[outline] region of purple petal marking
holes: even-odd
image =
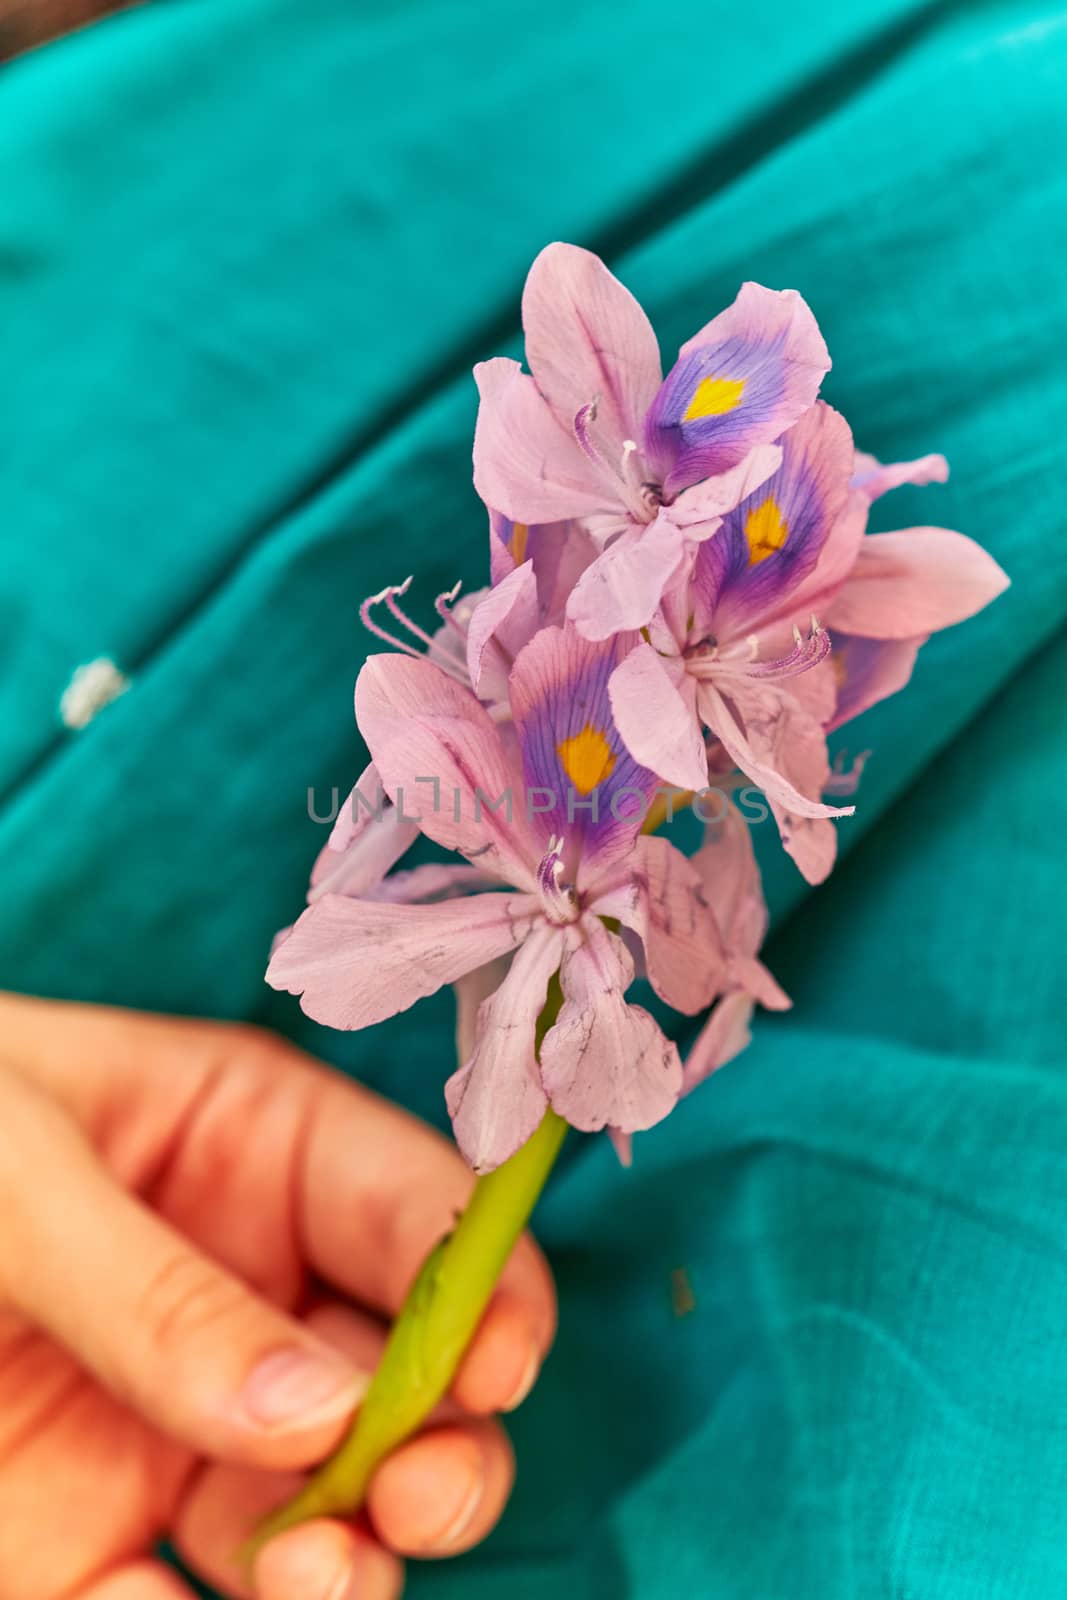
[[[848,505],[852,450],[851,431],[840,415],[820,401],[781,440],[783,459],[777,471],[724,518],[720,531],[700,547],[695,560],[693,578],[694,630],[715,638],[720,645],[757,630],[764,619],[781,614],[817,564],[823,548]]]
[[[646,419],[645,451],[658,470],[668,500],[695,483],[735,467],[754,446],[774,441],[812,405],[831,362],[811,310],[794,290],[777,292],[746,282],[734,303],[683,346],[678,360],[660,389]]]
[[[538,633],[517,658],[510,680],[512,712],[521,752],[532,825],[544,851],[550,840],[563,838],[566,878],[582,889],[608,861],[627,851],[640,828],[656,785],[656,776],[635,762],[622,741],[612,715],[608,685],[613,670],[634,642],[632,635],[593,644],[571,628],[549,628]]]

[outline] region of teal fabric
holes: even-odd
[[[322,830],[307,817],[306,792],[344,791],[362,764],[350,713],[362,596],[414,570],[421,599],[485,571],[484,525],[469,481],[473,359],[518,348],[517,301],[525,265],[556,236],[601,249],[649,307],[668,351],[752,277],[808,296],[837,362],[825,391],[883,458],[943,449],[954,467],[948,487],[901,491],[877,509],[880,527],[937,520],[987,544],[1014,582],[988,614],[930,643],[909,692],[844,732],[848,750],[874,748],[836,876],[816,892],[761,838],[776,925],[766,953],[797,1009],[758,1021],[756,1044],[617,1166],[604,1141],[575,1141],[539,1215],[560,1284],[563,1331],[541,1385],[513,1424],[521,1470],[512,1508],[487,1546],[459,1562],[413,1570],[410,1593],[439,1600],[709,1596],[709,1600],[1059,1600],[1067,1583],[1067,1219],[1063,809],[1067,570],[1062,485],[1067,224],[1067,26],[1051,4],[870,0],[740,7],[717,3],[414,0],[373,10],[340,0],[187,0],[131,11],[17,62],[0,80],[0,402],[4,559],[0,585],[0,982],[33,992],[268,1022],[439,1122],[450,1007],[444,997],[363,1037],[319,1030],[261,983],[268,938],[296,907]],[[134,685],[80,734],[63,729],[56,705],[76,665],[112,655]],[[694,1305],[671,1307],[681,1268]]]

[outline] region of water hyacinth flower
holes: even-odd
[[[468,1206],[418,1274],[348,1439],[259,1533],[261,1539],[315,1515],[358,1510],[377,1462],[425,1421],[445,1394],[558,1151],[566,1128],[608,1132],[619,1152],[747,1044],[755,1005],[781,1010],[791,1004],[759,957],[768,919],[749,830],[731,802],[690,860],[650,829],[661,819],[662,792],[755,783],[766,793],[786,847],[811,882],[827,875],[837,848],[830,794],[852,793],[860,773],[829,768],[825,734],[905,683],[925,638],[982,608],[1008,581],[991,558],[960,534],[932,526],[868,535],[869,504],[896,486],[944,480],[948,467],[939,455],[888,465],[856,452],[846,421],[817,397],[830,357],[801,296],[745,284],[732,305],[687,342],[664,380],[654,332],[634,299],[594,255],[556,243],[534,261],[522,300],[529,373],[501,358],[476,369],[481,398],[474,449],[475,482],[490,514],[490,587],[438,596],[439,625],[431,634],[401,608],[407,584],[389,587],[363,604],[365,625],[398,653],[368,659],[356,685],[356,715],[372,760],[315,864],[306,910],[275,941],[267,977],[319,1021],[343,1029],[369,1027],[449,984],[456,985],[459,1064],[444,1090],[458,1145],[479,1176]],[[685,1060],[650,1013],[626,997],[639,976],[674,1010],[704,1019]],[[456,856],[405,871],[401,859],[419,832]]]
[[[481,397],[474,447],[475,485],[488,507],[525,526],[579,520],[600,552],[577,581],[567,601],[567,616],[591,639],[647,625],[687,544],[712,535],[722,515],[768,476],[780,460],[774,442],[813,402],[830,361],[813,315],[796,291],[773,291],[748,282],[732,304],[683,345],[676,363],[663,380],[656,336],[639,304],[596,256],[559,242],[543,249],[530,270],[522,299],[529,375],[514,361],[500,357],[475,368]]]
[[[853,807],[831,807],[819,799],[830,772],[823,727],[833,713],[834,681],[817,670],[831,649],[828,635],[803,609],[804,580],[815,570],[822,549],[837,525],[862,533],[867,501],[850,486],[854,453],[850,430],[838,413],[819,401],[782,437],[782,461],[775,474],[724,518],[720,530],[697,548],[669,591],[644,643],[628,654],[611,680],[611,700],[619,730],[634,756],[683,789],[700,789],[709,781],[705,729],[717,739],[733,763],[764,791],[779,824],[785,846],[811,882],[823,878],[832,866],[835,839],[830,817],[852,814]]]
[[[614,925],[624,926],[640,943],[648,979],[665,1003],[691,1015],[703,1011],[719,988],[726,970],[719,931],[696,869],[664,839],[640,836],[641,822],[658,779],[629,756],[612,722],[606,686],[632,639],[593,644],[569,629],[543,629],[519,655],[509,679],[515,738],[508,740],[473,694],[428,660],[399,656],[370,657],[357,682],[356,715],[385,789],[431,839],[462,854],[473,868],[505,888],[431,903],[394,903],[381,892],[372,898],[326,893],[310,905],[275,951],[267,976],[272,985],[303,995],[303,1008],[318,1020],[339,1028],[366,1027],[505,955],[511,958],[505,979],[480,1008],[473,1051],[446,1086],[458,1144],[477,1171],[497,1167],[530,1136],[550,1104],[576,1128],[632,1131],[650,1126],[672,1109],[682,1086],[679,1052],[648,1013],[623,998],[634,976],[633,959]],[[557,973],[563,1005],[537,1049],[534,1030]]]
[[[845,419],[820,400],[781,438],[782,464],[771,478],[723,519],[721,530],[700,546],[666,595],[645,642],[628,655],[612,679],[611,698],[617,724],[631,752],[670,781],[691,789],[707,781],[706,730],[718,741],[738,768],[763,789],[779,824],[784,845],[810,882],[823,880],[835,860],[836,840],[832,819],[855,809],[827,806],[818,797],[832,787],[825,733],[906,683],[919,647],[931,633],[974,614],[1004,589],[1007,579],[988,553],[956,531],[923,527],[884,535],[865,533],[870,498],[902,483],[943,479],[948,470],[941,456],[885,467],[855,453]]]

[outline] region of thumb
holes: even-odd
[[[336,1442],[366,1387],[369,1376],[205,1256],[115,1184],[75,1125],[50,1101],[9,1072],[0,1072],[0,1296],[55,1337],[119,1399],[199,1453],[267,1468],[298,1468],[318,1459]]]

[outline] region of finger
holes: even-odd
[[[261,1552],[254,1566],[256,1600],[339,1600],[397,1600],[403,1588],[403,1565],[364,1531],[329,1521],[312,1522],[272,1541]]]
[[[368,1493],[367,1510],[377,1540],[397,1555],[446,1556],[466,1550],[484,1538],[501,1515],[513,1482],[514,1470],[511,1446],[501,1426],[490,1421],[441,1424],[399,1449],[378,1469]],[[251,1590],[237,1553],[263,1517],[293,1495],[302,1482],[297,1476],[266,1473],[230,1465],[207,1465],[190,1486],[174,1523],[172,1537],[183,1559],[196,1574],[225,1593],[246,1600]],[[323,1593],[329,1593],[325,1580],[336,1581],[330,1568],[331,1543],[318,1531],[305,1555],[296,1545],[303,1528],[295,1531],[287,1560],[320,1567]],[[318,1594],[308,1578],[308,1594]]]
[[[293,1600],[297,1596],[307,1600],[347,1595],[346,1582],[358,1595],[384,1599],[400,1591],[402,1570],[396,1556],[384,1550],[368,1531],[337,1522],[315,1521],[269,1542],[260,1553],[251,1574],[239,1553],[261,1519],[298,1489],[301,1479],[226,1465],[207,1465],[191,1488],[171,1535],[184,1562],[204,1581],[234,1600]]]
[[[18,1310],[52,1334],[118,1398],[198,1452],[269,1467],[303,1466],[322,1456],[341,1436],[368,1378],[317,1336],[264,1301],[120,1190],[103,1170],[82,1135],[55,1105],[9,1074],[0,1072],[0,1212],[6,1221],[0,1241],[0,1287]]]
[[[397,1108],[336,1079],[320,1073],[301,1155],[297,1226],[308,1261],[321,1276],[351,1296],[389,1315],[395,1315],[429,1250],[454,1226],[470,1195],[474,1179],[453,1146]],[[556,1328],[556,1295],[547,1263],[528,1233],[515,1246],[498,1288],[496,1305],[481,1326],[463,1365],[460,1402],[474,1411],[486,1413],[511,1406],[532,1381],[551,1344]]]
[[[530,1347],[528,1314],[524,1304],[504,1290],[490,1303],[474,1343],[461,1364],[448,1397],[434,1413],[434,1420],[450,1420],[461,1413],[488,1415],[516,1408],[527,1395],[541,1366],[539,1349]],[[375,1371],[385,1342],[386,1328],[383,1322],[332,1302],[317,1305],[307,1316],[308,1324],[361,1370]]]
[[[271,1253],[254,1231],[256,1218],[267,1219],[274,1241],[287,1232],[275,1217],[279,1192],[295,1195],[297,1215],[289,1221],[314,1269],[345,1292],[389,1314],[396,1311],[428,1250],[450,1228],[469,1195],[473,1177],[448,1141],[395,1106],[327,1071],[287,1044],[256,1030],[0,996],[5,1043],[24,1072],[43,1079],[85,1125],[111,1130],[112,1144],[134,1104],[161,1095],[171,1120],[150,1139],[142,1132],[125,1137],[123,1160],[148,1170],[169,1149],[169,1176],[159,1202],[190,1236],[248,1277]],[[551,1273],[528,1234],[513,1251],[495,1302],[456,1380],[463,1405],[483,1414],[513,1405],[530,1383],[554,1336],[556,1311]],[[203,1139],[207,1140],[213,1170],[229,1174],[229,1186],[217,1203],[192,1212],[180,1197],[199,1191],[194,1179],[204,1162]],[[292,1159],[287,1163],[280,1127],[289,1127]],[[179,1149],[173,1149],[178,1127],[185,1129]],[[194,1087],[176,1096],[174,1082]]]
[[[529,1394],[540,1372],[545,1350],[541,1335],[531,1332],[528,1303],[509,1286],[498,1290],[484,1315],[475,1338],[463,1359],[451,1385],[451,1396],[463,1411],[482,1416],[515,1410]]]
[[[443,1424],[432,1433],[433,1445],[428,1455],[417,1452],[396,1472],[386,1463],[378,1472],[384,1476],[383,1523],[390,1543],[398,1550],[416,1549],[423,1554],[436,1553],[434,1543],[447,1523],[457,1523],[456,1497],[472,1501],[472,1540],[482,1536],[503,1505],[511,1479],[511,1449],[502,1430],[461,1419],[453,1403],[439,1409]],[[194,1572],[229,1594],[244,1596],[248,1587],[235,1555],[263,1516],[295,1492],[301,1480],[232,1466],[208,1465],[190,1483],[174,1518],[173,1535],[177,1547]],[[334,1303],[321,1305],[308,1318],[317,1333],[340,1351],[369,1362],[376,1360],[384,1339],[384,1328],[372,1319]],[[471,1465],[485,1477],[477,1495],[470,1486]]]
[[[299,1220],[309,1261],[322,1276],[361,1301],[391,1315],[396,1312],[428,1250],[450,1230],[469,1199],[474,1179],[453,1145],[399,1108],[336,1078],[320,1075],[303,1154]],[[555,1301],[550,1273],[533,1240],[526,1234],[516,1245],[503,1280],[528,1310],[531,1329],[547,1350],[555,1328]]]
[[[134,1565],[125,1567],[93,1583],[88,1589],[78,1590],[71,1600],[193,1600],[192,1591],[170,1570],[154,1562],[139,1562]]]
[[[465,1551],[485,1537],[501,1515],[514,1482],[514,1459],[509,1440],[501,1427],[490,1420],[461,1424],[448,1424],[429,1430],[398,1449],[382,1464],[370,1485],[367,1507],[375,1531],[383,1543],[399,1553],[415,1556],[446,1556]]]
[[[309,1071],[294,1071],[267,1033],[242,1027],[0,994],[0,1034],[5,1062],[68,1110],[122,1185],[150,1199],[151,1205],[195,1242],[280,1304],[296,1305],[304,1280],[293,1237],[291,1184]]]
[[[196,1576],[225,1595],[247,1600],[253,1593],[251,1577],[240,1552],[264,1516],[293,1496],[305,1480],[298,1474],[280,1474],[233,1465],[208,1463],[193,1477],[173,1518],[170,1535],[176,1550]]]
[[[226,1593],[243,1597],[251,1594],[249,1575],[238,1554],[264,1516],[298,1491],[305,1479],[299,1474],[280,1474],[226,1464],[207,1464],[190,1478],[172,1519],[172,1538],[183,1559],[197,1575]],[[331,1302],[322,1302],[307,1313],[306,1326],[322,1341],[356,1367],[371,1371],[377,1364],[386,1339],[386,1327],[372,1315]]]

